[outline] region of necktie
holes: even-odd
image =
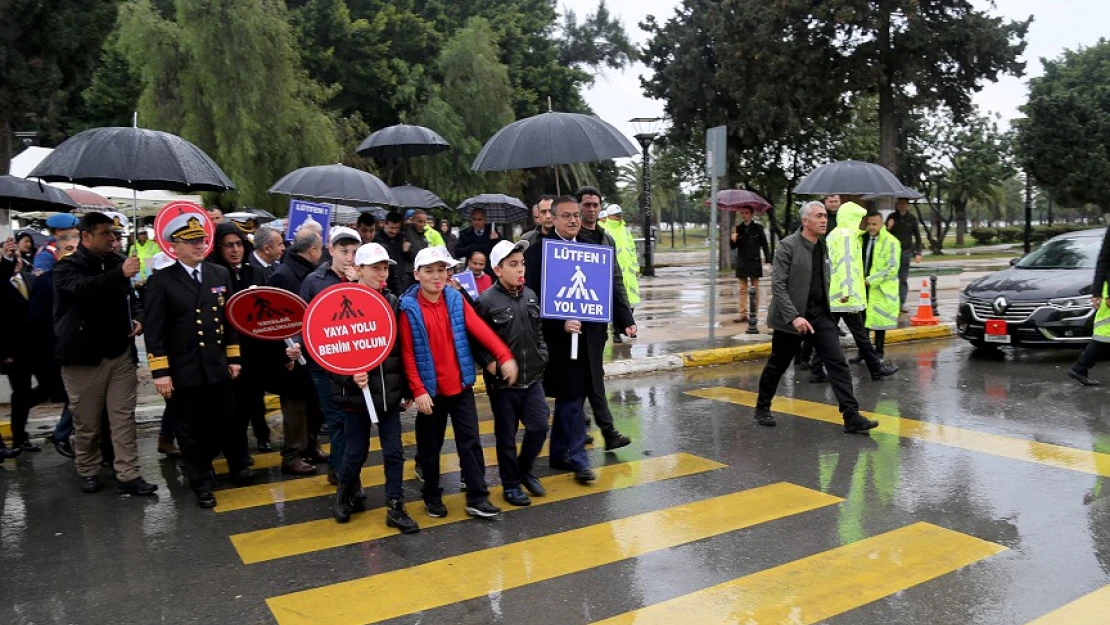
[[[193,276],[195,280],[198,284],[202,284],[201,274],[200,270],[194,270],[193,272]]]

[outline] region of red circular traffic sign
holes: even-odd
[[[396,321],[393,310],[388,301],[377,291],[359,284],[346,283],[331,286],[319,293],[312,301],[305,316],[302,334],[309,353],[319,365],[330,372],[342,375],[352,375],[369,371],[383,362],[392,349],[396,338]]]
[[[235,294],[228,300],[225,312],[229,322],[243,335],[262,340],[281,340],[293,337],[301,332],[307,305],[301,298],[294,294],[279,288],[258,286],[247,289]]]
[[[155,241],[165,254],[172,259],[176,261],[176,255],[173,250],[171,243],[163,238],[162,231],[169,221],[181,214],[188,213],[199,215],[199,220],[206,234],[206,242],[205,257],[209,254],[214,246],[214,240],[215,228],[204,208],[194,203],[185,201],[175,201],[167,204],[163,207],[156,217],[153,225]]]

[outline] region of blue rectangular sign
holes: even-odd
[[[296,233],[304,223],[310,219],[322,225],[322,236],[326,245],[328,238],[332,208],[331,205],[315,203],[297,199],[292,199],[289,206],[288,221],[286,231],[286,240],[293,240]]]
[[[472,299],[476,301],[479,296],[478,288],[473,273],[468,269],[454,275],[453,278],[458,281],[461,286],[465,289]]]
[[[602,245],[593,245],[545,239],[543,243],[543,260],[541,282],[541,314],[543,318],[607,323],[611,321],[612,309],[612,284],[614,253],[612,248]]]

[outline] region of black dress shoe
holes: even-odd
[[[539,497],[546,496],[546,490],[542,485],[538,478],[531,474],[527,474],[522,477],[522,485],[532,496]]]
[[[613,337],[613,342],[619,344],[624,342],[620,334],[614,334]]]
[[[211,491],[203,491],[196,494],[198,507],[205,509],[209,509],[213,508],[218,504],[214,495]]]
[[[1070,377],[1085,386],[1098,386],[1100,383],[1096,380],[1090,379],[1086,372],[1078,371],[1075,365],[1069,368],[1068,373]]]
[[[809,379],[809,383],[823,383],[828,382],[828,378],[822,369],[819,373],[814,373]]]
[[[41,447],[34,444],[28,439],[12,447],[19,449],[24,452],[31,453],[37,453],[41,451]]]
[[[858,413],[844,420],[844,433],[855,433],[869,435],[869,430],[875,428],[879,425],[877,421],[867,419]]]
[[[54,442],[55,449],[59,454],[69,458],[75,458],[75,453],[69,440],[62,440],[60,441],[55,439]]]
[[[257,451],[260,453],[271,453],[275,451],[270,441],[260,441],[257,445]]]
[[[9,458],[15,458],[22,454],[22,449],[17,447],[13,448],[8,448],[5,446],[0,446],[0,462]]]
[[[147,482],[141,477],[137,477],[129,481],[123,482],[117,482],[116,489],[117,493],[124,494],[142,496],[149,496],[154,494],[157,490],[159,486]]]
[[[589,484],[597,480],[596,472],[589,468],[575,470],[574,475],[575,480],[581,484]]]
[[[567,459],[563,459],[549,458],[549,464],[550,468],[557,470],[570,471],[574,471],[575,469],[571,463]]]
[[[329,484],[335,486],[339,486],[339,479],[337,471],[329,469],[327,473],[326,479]]]
[[[610,451],[630,445],[632,441],[630,438],[622,434],[618,431],[615,430],[604,436],[605,442],[605,450]]]
[[[899,367],[892,363],[883,363],[879,370],[871,374],[872,380],[879,380],[885,377],[891,376],[899,371]]]
[[[858,364],[864,362],[864,358],[862,355],[858,355],[854,357],[849,359],[848,362],[850,364]]]
[[[243,464],[247,467],[254,466],[255,462],[254,458],[248,454],[243,459]]]
[[[593,436],[591,434],[587,434],[585,438],[585,440],[584,444],[586,445],[590,445],[594,444],[595,440]]]
[[[503,497],[505,501],[514,506],[519,507],[531,506],[531,501],[521,488],[517,487],[503,490]]]
[[[244,468],[231,474],[229,480],[234,486],[245,486],[254,484],[256,475],[252,469]]]
[[[776,422],[769,410],[756,409],[754,416],[755,419],[760,426],[772,427],[776,426]]]
[[[80,486],[82,493],[91,494],[98,492],[100,489],[99,481],[97,476],[90,476],[86,477],[80,477]]]

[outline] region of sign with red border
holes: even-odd
[[[308,305],[301,298],[294,294],[279,288],[258,286],[243,290],[233,296],[228,300],[225,311],[228,320],[242,335],[261,340],[283,340],[300,334]]]
[[[169,241],[164,240],[162,233],[163,229],[168,222],[181,214],[188,213],[196,214],[201,217],[200,221],[206,233],[206,242],[205,257],[210,253],[214,245],[214,234],[215,228],[204,208],[192,202],[180,201],[174,201],[164,206],[156,217],[153,225],[155,241],[163,252],[173,260],[177,259]]]
[[[396,339],[397,328],[393,310],[389,303],[379,292],[361,284],[346,283],[330,286],[318,294],[312,301],[305,316],[302,335],[309,354],[324,369],[340,375],[352,375],[369,371],[383,362],[392,349]]]

